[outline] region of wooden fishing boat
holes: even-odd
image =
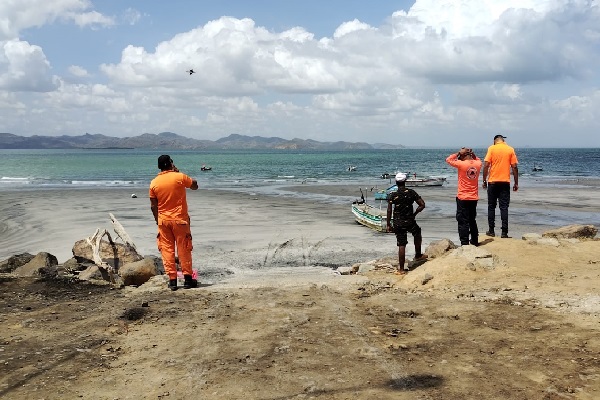
[[[352,212],[355,217],[356,222],[368,227],[379,232],[386,232],[387,226],[387,205],[385,210],[365,203],[359,204],[355,202],[352,205]]]

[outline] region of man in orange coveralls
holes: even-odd
[[[175,251],[176,250],[184,277],[184,289],[194,288],[198,286],[197,280],[192,278],[192,240],[186,195],[186,188],[197,190],[199,185],[196,180],[180,172],[169,155],[161,155],[158,159],[158,167],[161,171],[151,182],[149,192],[152,213],[158,226],[157,244],[162,256],[164,268],[169,277],[169,288],[173,291],[177,290],[177,273]]]
[[[457,208],[456,217],[458,224],[458,232],[461,245],[468,245],[469,243],[475,246],[479,246],[478,235],[478,228],[476,220],[477,213],[478,193],[478,181],[482,165],[481,159],[477,158],[471,148],[463,148],[457,153],[453,153],[446,158],[446,163],[458,169],[458,187],[456,199]]]

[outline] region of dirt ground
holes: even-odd
[[[428,262],[404,276],[396,276],[383,266],[362,276],[341,276],[333,282],[316,282],[287,286],[240,287],[217,284],[190,290],[168,291],[165,286],[123,290],[64,281],[43,281],[5,276],[0,281],[0,398],[7,399],[450,399],[600,399],[600,242],[564,243],[557,247],[534,245],[515,239],[490,239],[481,247],[495,255],[496,267],[492,270],[477,268],[458,258],[442,257]]]

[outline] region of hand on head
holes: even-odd
[[[475,155],[472,149],[471,148],[463,147],[459,150],[458,154],[458,158],[463,161],[466,157],[470,157],[474,159],[475,159]]]

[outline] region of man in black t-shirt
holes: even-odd
[[[388,204],[387,211],[387,232],[394,231],[397,239],[399,264],[397,273],[404,274],[405,256],[405,250],[408,242],[407,237],[408,231],[413,235],[415,250],[415,260],[425,259],[427,256],[421,253],[421,245],[422,241],[421,230],[414,217],[425,208],[425,201],[413,190],[405,187],[406,174],[399,172],[396,176],[397,191],[390,193],[387,199]],[[413,203],[416,203],[418,207],[413,212]],[[391,223],[393,215],[393,228]]]

